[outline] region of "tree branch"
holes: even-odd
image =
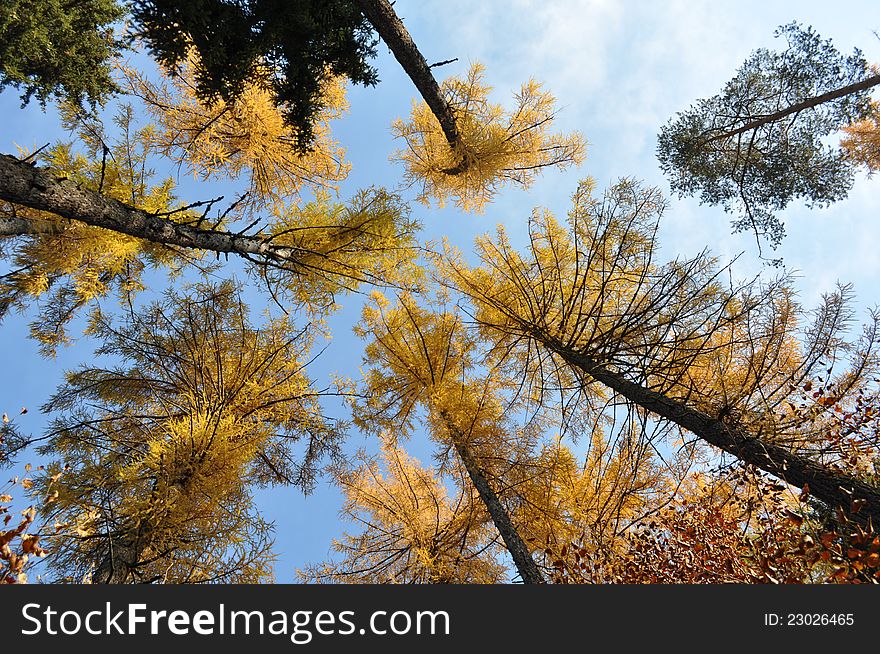
[[[810,98],[779,111],[751,121],[742,126],[715,136],[710,137],[703,141],[703,145],[733,137],[758,128],[766,124],[775,122],[790,115],[848,95],[880,85],[880,75],[876,75],[853,84]]]
[[[11,236],[43,233],[49,230],[43,228],[43,226],[35,222],[17,216],[5,215],[0,215],[0,236]]]
[[[408,31],[387,0],[355,0],[363,13],[392,52],[403,69],[410,78],[438,121],[449,145],[455,151],[460,150],[461,140],[454,112],[446,100],[424,57],[418,49]],[[452,176],[467,171],[468,163],[465,157],[454,166],[444,171]]]
[[[223,253],[232,253],[244,256],[248,255],[287,262],[295,267],[301,252],[295,248],[273,245],[261,238],[221,231],[206,230],[175,222],[133,207],[80,186],[69,180],[56,177],[51,171],[28,164],[8,155],[0,154],[0,200],[67,218],[160,244]],[[33,234],[45,231],[37,224],[22,217],[4,216],[0,218],[0,235]]]

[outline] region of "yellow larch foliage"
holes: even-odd
[[[445,283],[475,298],[481,335],[493,346],[493,351],[508,361],[517,359],[534,375],[545,363],[531,351],[517,347],[520,337],[504,328],[513,316],[526,316],[528,320],[574,345],[587,342],[601,354],[598,359],[611,359],[635,344],[654,341],[654,333],[663,326],[638,318],[657,304],[651,284],[659,271],[652,258],[657,221],[666,204],[656,189],[644,188],[631,180],[622,180],[602,198],[593,197],[593,180],[585,180],[577,190],[567,224],[560,222],[548,211],[535,210],[529,221],[529,248],[521,253],[512,245],[504,227],[499,227],[495,235],[478,236],[474,247],[482,265],[475,267],[466,266],[458,252],[448,247],[440,267]],[[491,302],[478,301],[483,297],[492,298]]]
[[[168,75],[159,83],[154,83],[132,68],[123,68],[122,72],[130,92],[142,99],[158,125],[153,142],[158,151],[187,168],[195,177],[203,179],[245,179],[248,191],[238,207],[256,209],[292,203],[306,190],[336,190],[338,183],[347,177],[350,167],[344,160],[344,149],[331,138],[330,121],[340,117],[346,110],[345,83],[342,78],[333,78],[322,87],[322,109],[314,124],[314,140],[308,152],[297,150],[295,129],[284,123],[282,110],[275,105],[270,88],[257,77],[247,84],[233,105],[218,99],[209,104],[197,98],[195,78],[199,63],[194,52],[174,75]]]
[[[337,472],[336,477],[346,496],[342,514],[365,528],[359,535],[347,535],[333,543],[333,549],[344,556],[341,560],[312,566],[299,573],[304,579],[326,583],[497,583],[506,578],[505,568],[496,558],[499,552],[485,510],[472,492],[461,490],[451,497],[442,480],[386,437],[382,441],[380,456],[375,458],[362,457],[357,468]]]
[[[608,190],[600,201],[592,199],[588,189],[579,189],[567,229],[547,213],[536,213],[529,225],[529,246],[522,252],[513,247],[502,229],[496,237],[480,237],[475,248],[481,265],[469,266],[454,249],[447,248],[442,271],[446,284],[470,297],[481,336],[491,345],[490,365],[510,364],[529,385],[564,387],[573,382],[587,402],[606,387],[592,382],[587,370],[593,365],[761,437],[821,455],[826,444],[822,426],[841,401],[851,404],[860,384],[878,369],[876,315],[860,339],[843,338],[852,318],[850,290],[846,286],[826,295],[811,317],[795,302],[789,279],[738,283],[706,253],[665,263],[657,260],[657,230],[664,203],[658,193],[625,179]]]
[[[435,199],[441,206],[450,198],[465,211],[481,211],[504,185],[513,184],[528,188],[544,168],[555,167],[562,169],[582,162],[585,155],[585,141],[579,133],[557,134],[549,131],[556,114],[555,98],[533,79],[525,83],[514,97],[515,105],[508,111],[488,99],[492,88],[484,82],[484,66],[474,63],[464,78],[449,78],[442,83],[441,89],[455,116],[460,142],[456,149],[451,147],[437,120],[425,103],[414,102],[409,120],[396,120],[392,126],[393,133],[405,141],[406,147],[393,155],[404,163],[408,182],[421,186],[419,199],[425,203]]]
[[[739,416],[743,425],[759,433],[775,433],[781,425],[772,408],[789,395],[792,382],[798,380],[803,363],[803,350],[799,337],[801,321],[793,290],[780,285],[771,296],[760,298],[760,306],[745,307],[757,298],[738,298],[730,302],[727,313],[713,329],[679,348],[678,356],[663,372],[663,377],[653,380],[657,388],[673,397],[682,397],[711,415],[720,415],[743,406],[751,406],[747,413]]]
[[[419,225],[411,216],[408,208],[399,197],[381,188],[360,190],[346,203],[335,202],[325,191],[317,193],[315,199],[295,209],[276,211],[265,233],[266,241],[276,246],[289,248],[296,253],[295,264],[262,267],[258,273],[274,290],[284,294],[285,299],[313,314],[319,314],[335,307],[336,295],[357,289],[363,283],[387,288],[389,286],[416,290],[422,280],[423,272],[417,260],[418,248],[415,238]]]
[[[880,102],[875,101],[870,104],[871,109],[869,117],[843,128],[846,135],[841,141],[841,145],[850,158],[858,163],[867,167],[870,172],[880,171]]]
[[[32,221],[38,228],[35,234],[3,238],[11,244],[3,254],[9,261],[12,270],[0,279],[0,316],[11,308],[23,309],[31,300],[42,299],[40,310],[32,325],[32,334],[40,343],[44,354],[53,355],[58,345],[68,342],[66,326],[80,308],[111,293],[125,301],[142,288],[141,276],[148,267],[169,268],[173,273],[187,261],[177,250],[112,231],[87,225],[51,214],[26,208],[0,205],[0,211],[13,212]],[[192,219],[189,211],[175,212],[174,184],[170,178],[153,183],[147,160],[152,131],[151,127],[135,128],[132,108],[124,106],[115,118],[120,136],[114,140],[104,132],[101,123],[79,116],[76,107],[63,106],[62,116],[69,128],[74,129],[86,150],[85,154],[74,152],[70,145],[58,144],[39,156],[58,176],[150,213],[167,214],[170,220],[183,221]]]
[[[367,400],[359,405],[355,413],[355,424],[368,431],[387,431],[400,436],[408,435],[414,427],[415,413],[418,405],[435,405],[464,374],[471,364],[472,341],[462,326],[460,317],[451,311],[430,311],[419,305],[412,296],[402,295],[393,307],[381,293],[373,292],[373,303],[364,306],[361,323],[355,328],[357,335],[368,340],[364,358],[372,364],[365,374]]]
[[[64,470],[50,519],[72,526],[56,535],[54,569],[77,580],[105,570],[109,549],[128,554],[120,573],[128,581],[253,581],[271,574],[271,527],[256,514],[250,489],[266,484],[291,484],[310,489],[321,457],[336,450],[337,430],[326,422],[304,368],[310,337],[283,320],[273,320],[257,331],[251,326],[233,283],[193,286],[187,296],[174,295],[117,325],[99,312],[93,316],[89,332],[102,343],[98,353],[122,359],[110,369],[87,366],[68,374],[67,381],[46,407],[59,412],[50,446],[61,459],[46,475]]]
[[[538,550],[556,550],[563,545],[578,542],[588,542],[590,547],[596,549],[614,546],[619,535],[633,522],[642,516],[658,497],[667,497],[672,494],[669,484],[670,478],[656,466],[648,444],[635,433],[631,438],[609,440],[597,429],[591,436],[591,442],[583,462],[579,462],[574,453],[559,440],[543,447],[534,463],[534,469],[541,472],[524,479],[517,487],[519,501],[516,517],[531,541],[538,545]]]
[[[448,451],[452,444],[464,445],[485,467],[482,474],[491,476],[517,464],[533,445],[536,437],[535,425],[515,427],[511,417],[523,404],[511,398],[519,382],[506,376],[499,370],[481,370],[477,363],[480,358],[474,334],[467,329],[458,313],[445,307],[443,296],[435,298],[436,304],[430,309],[419,304],[413,295],[401,294],[393,306],[380,294],[374,292],[374,302],[363,309],[363,317],[355,332],[368,341],[365,347],[365,360],[371,365],[364,371],[363,394],[365,399],[355,402],[353,417],[356,425],[369,433],[390,433],[396,438],[405,438],[420,426],[426,426],[435,441]]]

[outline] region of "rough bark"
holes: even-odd
[[[424,57],[418,49],[408,31],[387,0],[356,0],[363,13],[389,48],[420,94],[437,119],[450,146],[455,151],[462,144],[454,112],[444,97]],[[443,171],[451,175],[462,174],[467,168],[467,161],[463,158],[456,166]]]
[[[42,211],[160,244],[223,253],[230,253],[283,263],[287,267],[296,268],[299,250],[275,245],[263,238],[201,228],[173,222],[166,217],[146,212],[82,187],[70,180],[57,177],[50,171],[31,165],[6,154],[0,154],[0,199],[18,205]],[[37,224],[21,217],[5,216],[0,219],[0,235],[35,234],[43,229]]]
[[[880,525],[880,489],[845,473],[829,468],[778,445],[766,441],[746,431],[636,383],[629,381],[620,374],[609,370],[587,356],[558,344],[544,342],[547,346],[568,363],[637,405],[682,427],[706,442],[798,488],[808,487],[809,493],[830,506],[849,511],[854,500],[862,500],[866,504],[851,517],[860,523],[869,520],[875,525]]]
[[[447,415],[441,414],[447,425],[454,446],[474,486],[485,505],[514,562],[523,582],[527,584],[539,584],[545,581],[527,546],[513,524],[508,512],[489,483],[480,466],[467,444],[466,438]]]
[[[880,75],[876,75],[858,82],[797,103],[777,112],[755,119],[740,127],[705,139],[704,144],[730,138],[758,128],[766,124],[772,123],[791,115],[850,94],[869,89],[880,84]]]
[[[29,234],[35,234],[43,232],[38,224],[23,218],[15,216],[0,215],[0,236],[11,236]]]
[[[111,538],[109,545],[109,549],[97,566],[92,576],[92,584],[123,584],[129,582],[131,573],[138,563],[139,555],[139,548],[133,543],[114,542]]]

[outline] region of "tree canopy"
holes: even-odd
[[[0,5],[0,90],[9,85],[21,90],[24,104],[35,96],[44,105],[50,99],[59,98],[78,103],[86,101],[94,105],[101,102],[116,88],[112,80],[109,61],[118,52],[121,42],[114,34],[113,23],[122,17],[123,11],[115,0],[88,0],[70,3],[59,0],[9,0]]]
[[[194,90],[200,99],[210,101],[220,99],[227,103],[240,97],[247,87],[256,84],[270,91],[275,105],[283,108],[284,120],[295,130],[294,146],[303,150],[312,144],[315,116],[325,108],[321,87],[339,75],[359,83],[372,85],[378,81],[377,72],[366,61],[375,56],[377,40],[370,25],[355,3],[345,0],[309,0],[292,4],[276,0],[250,0],[246,3],[223,0],[197,0],[181,2],[162,0],[136,0],[132,5],[132,13],[137,25],[137,34],[145,40],[155,58],[171,70],[187,61],[192,48],[198,53],[199,62],[194,79]]]
[[[0,582],[24,582],[34,569],[60,583],[263,583],[276,579],[274,531],[257,498],[269,487],[306,495],[329,483],[341,493],[340,532],[326,558],[300,566],[299,579],[319,583],[555,583],[880,582],[879,313],[858,321],[852,287],[841,282],[806,309],[790,273],[738,279],[733,261],[663,249],[661,222],[675,219],[676,204],[657,187],[626,176],[602,189],[583,175],[564,216],[539,207],[466,244],[424,239],[423,226],[446,201],[465,212],[490,213],[510,185],[527,190],[543,175],[582,164],[587,140],[579,133],[560,131],[558,100],[543,83],[529,78],[505,104],[481,63],[439,82],[391,3],[381,0],[316,2],[142,1],[124,4],[135,33],[126,46],[154,61],[119,57],[121,9],[109,3],[45,4],[23,19],[24,1],[3,5],[0,31],[35,48],[2,60],[0,81],[54,106],[70,139],[0,157],[0,319],[24,313],[41,356],[63,360],[68,347],[89,353],[38,401],[46,420],[41,433],[28,434],[5,412],[0,433],[0,465],[38,457],[0,490]],[[877,169],[877,104],[868,93],[879,81],[859,51],[846,58],[811,29],[792,24],[781,28],[788,50],[755,52],[721,94],[676,117],[662,131],[658,155],[675,191],[745,213],[736,226],[778,243],[782,233],[776,213],[797,197],[818,205],[844,198],[858,164]],[[378,37],[387,45],[420,96],[390,121],[399,181],[352,189],[345,142],[335,123],[349,120],[348,83],[375,84]],[[344,362],[331,378],[313,375],[317,359],[329,349]],[[361,311],[350,328],[363,345],[339,335],[344,303]],[[23,496],[32,503],[14,522],[12,506]],[[825,141],[843,129],[839,148]]]
[[[871,72],[859,49],[846,57],[812,28],[793,23],[778,28],[775,36],[784,38],[788,47],[780,52],[760,49],[752,53],[718,95],[700,101],[671,119],[659,134],[658,160],[674,191],[682,195],[698,195],[702,203],[717,204],[738,215],[733,222],[734,231],[753,231],[760,242],[764,238],[775,248],[784,236],[784,227],[776,213],[798,198],[819,206],[845,198],[852,184],[855,166],[844,150],[825,143],[826,136],[869,117],[869,90],[880,83],[880,76]]]

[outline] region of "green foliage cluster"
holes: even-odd
[[[825,137],[851,123],[866,117],[869,111],[869,90],[858,91],[799,111],[778,120],[761,121],[794,105],[861,81],[868,76],[868,66],[859,49],[846,57],[811,28],[792,23],[779,28],[775,35],[784,37],[789,45],[782,53],[759,48],[746,60],[720,94],[697,102],[685,112],[678,113],[659,133],[658,160],[674,191],[682,196],[698,195],[701,201],[741,215],[732,223],[735,232],[753,230],[776,247],[784,235],[784,227],[775,214],[796,199],[803,199],[812,205],[823,205],[845,198],[853,182],[853,164],[840,149],[825,144]]]
[[[114,0],[82,0],[75,2],[59,0],[4,0],[0,5],[0,90],[10,85],[21,90],[23,103],[27,104],[34,96],[44,105],[51,98],[65,99],[81,105],[86,100],[94,106],[115,90],[110,73],[110,59],[121,45],[114,35],[112,24],[123,16],[123,8]]]

